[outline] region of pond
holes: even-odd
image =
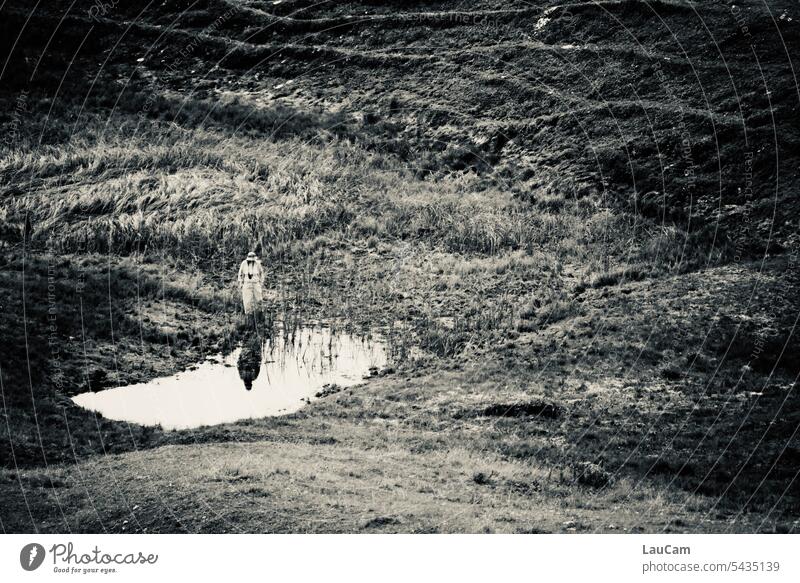
[[[261,338],[255,334],[247,338],[230,354],[213,357],[183,372],[147,382],[78,395],[72,399],[78,405],[101,414],[106,418],[146,425],[160,425],[166,429],[185,429],[255,418],[293,413],[312,401],[325,385],[351,386],[362,381],[365,375],[387,364],[386,344],[379,337],[369,339],[345,333],[333,332],[328,326],[301,327],[290,336],[277,332],[273,338]]]

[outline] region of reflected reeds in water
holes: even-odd
[[[361,381],[370,370],[384,366],[387,361],[387,348],[379,336],[368,338],[334,331],[330,327],[316,326],[285,328],[276,325],[275,329],[247,335],[236,349],[227,355],[212,358],[187,371],[143,383],[78,395],[73,399],[77,404],[100,413],[107,418],[149,425],[160,425],[168,429],[183,429],[295,412],[313,399],[315,394],[325,385],[351,386]]]

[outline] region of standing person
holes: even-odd
[[[242,298],[245,314],[249,315],[260,311],[263,298],[262,288],[264,277],[263,268],[255,253],[251,251],[247,256],[245,260],[241,263],[238,274],[238,280],[242,293]]]

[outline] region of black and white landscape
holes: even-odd
[[[298,0],[0,0],[0,528],[6,533],[461,532],[482,533],[797,532],[800,527],[800,331],[800,83],[800,5],[791,0],[536,0],[364,0],[349,2]],[[262,311],[245,315],[236,276],[251,251],[263,267]]]

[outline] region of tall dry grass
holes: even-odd
[[[338,283],[372,297],[388,293],[377,283],[359,280],[346,254],[354,245],[376,250],[410,244],[440,271],[438,285],[453,288],[467,278],[471,290],[481,289],[474,283],[489,274],[526,282],[514,290],[517,297],[476,302],[452,327],[428,326],[434,352],[449,353],[465,345],[473,335],[492,328],[513,328],[520,314],[535,304],[537,316],[528,320],[543,323],[572,314],[570,287],[581,281],[586,285],[621,274],[648,273],[648,266],[679,267],[693,248],[679,229],[656,226],[635,215],[603,207],[598,200],[581,199],[580,203],[538,205],[516,198],[504,182],[472,171],[452,171],[445,167],[423,174],[376,141],[373,131],[339,114],[297,112],[287,107],[270,108],[227,95],[218,100],[191,100],[160,93],[143,116],[129,113],[142,105],[135,98],[123,104],[123,111],[104,116],[89,113],[70,125],[61,118],[53,120],[56,135],[69,134],[69,139],[45,146],[23,139],[0,155],[0,230],[7,245],[19,244],[27,231],[30,246],[59,253],[97,253],[127,256],[162,263],[166,260],[204,271],[229,271],[246,250],[254,249],[273,265],[287,266],[309,287],[331,255],[343,256]],[[341,311],[347,314],[358,309],[343,299]],[[412,273],[402,285],[416,286]]]

